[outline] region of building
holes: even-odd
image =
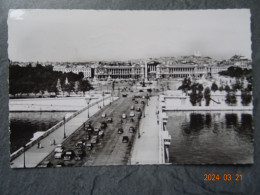
[[[90,65],[62,65],[61,64],[53,66],[53,71],[59,71],[63,73],[67,73],[72,72],[76,74],[79,74],[81,71],[83,74],[85,79],[86,78],[92,78],[94,76],[93,73],[92,69],[95,69]]]

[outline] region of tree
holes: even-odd
[[[214,82],[213,81],[211,88],[211,90],[215,92],[216,91],[218,90],[218,85]]]
[[[236,97],[235,92],[229,91],[226,96],[226,98],[225,102],[229,105],[234,105],[238,102],[237,101]]]
[[[178,89],[178,90],[182,90],[183,92],[187,93],[187,91],[191,89],[191,82],[190,78],[184,78],[183,82],[182,80],[182,84]]]
[[[242,90],[241,93],[241,102],[243,106],[247,106],[251,103],[252,99],[252,95],[251,95],[250,91],[246,90]]]
[[[92,85],[90,84],[88,80],[83,80],[79,82],[79,90],[83,92],[83,93],[85,97],[85,92],[90,90],[93,89]]]
[[[190,98],[190,101],[193,106],[196,106],[198,103],[200,107],[201,106],[201,102],[203,97],[202,90],[203,90],[203,86],[201,84],[195,83],[191,86],[191,93],[189,94]]]
[[[205,106],[209,106],[211,97],[211,93],[210,95],[211,92],[209,87],[207,87],[204,91],[205,105]]]
[[[232,91],[231,90],[229,86],[230,85],[226,85],[225,87],[225,91],[228,92]]]

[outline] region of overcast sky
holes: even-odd
[[[246,9],[178,11],[115,11],[73,10],[23,10],[10,10],[8,20],[8,51],[10,60],[15,61],[80,61],[103,60],[124,60],[155,57],[190,55],[196,51],[200,51],[202,55],[220,59],[228,58],[235,54],[243,55],[251,59],[251,42],[250,19],[250,11]]]

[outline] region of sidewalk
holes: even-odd
[[[140,123],[140,133],[141,137],[139,139],[137,135],[134,145],[132,153],[131,162],[132,165],[139,164],[158,164],[159,162],[159,127],[157,123],[156,107],[157,103],[157,98],[156,96],[151,98],[148,104],[150,106],[146,106],[145,113],[145,118],[142,118],[142,119]]]
[[[50,153],[54,150],[56,146],[52,145],[49,143],[55,139],[56,144],[60,144],[63,142],[64,132],[64,125],[63,125],[60,127],[48,136],[40,141],[41,144],[43,148],[37,148],[37,144],[36,144],[30,148],[25,152],[25,162],[26,168],[31,168],[35,167]],[[65,130],[67,138],[69,136],[88,119],[88,109],[83,112],[67,122],[65,125]],[[11,168],[23,168],[24,166],[24,154],[22,154],[19,156],[11,162]],[[97,105],[101,105],[100,103],[90,107],[89,111],[90,117],[100,110]],[[109,105],[110,99],[108,99],[104,101],[105,105]],[[116,100],[116,98],[113,99]]]

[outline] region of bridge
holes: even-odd
[[[32,141],[26,144],[24,148],[21,148],[17,151],[12,154],[10,158],[11,162],[11,168],[31,168],[35,167],[47,156],[54,150],[56,146],[50,143],[55,139],[55,144],[60,144],[65,141],[68,137],[81,127],[86,122],[88,118],[88,113],[90,117],[100,110],[99,106],[99,102],[103,101],[102,99],[99,100],[80,110],[69,117],[65,119],[65,125],[63,120],[48,130],[41,136],[35,140]],[[111,101],[111,96],[104,98],[104,104],[106,107]],[[38,149],[38,143],[40,143],[42,147]],[[117,97],[114,97],[113,100],[117,100]]]

